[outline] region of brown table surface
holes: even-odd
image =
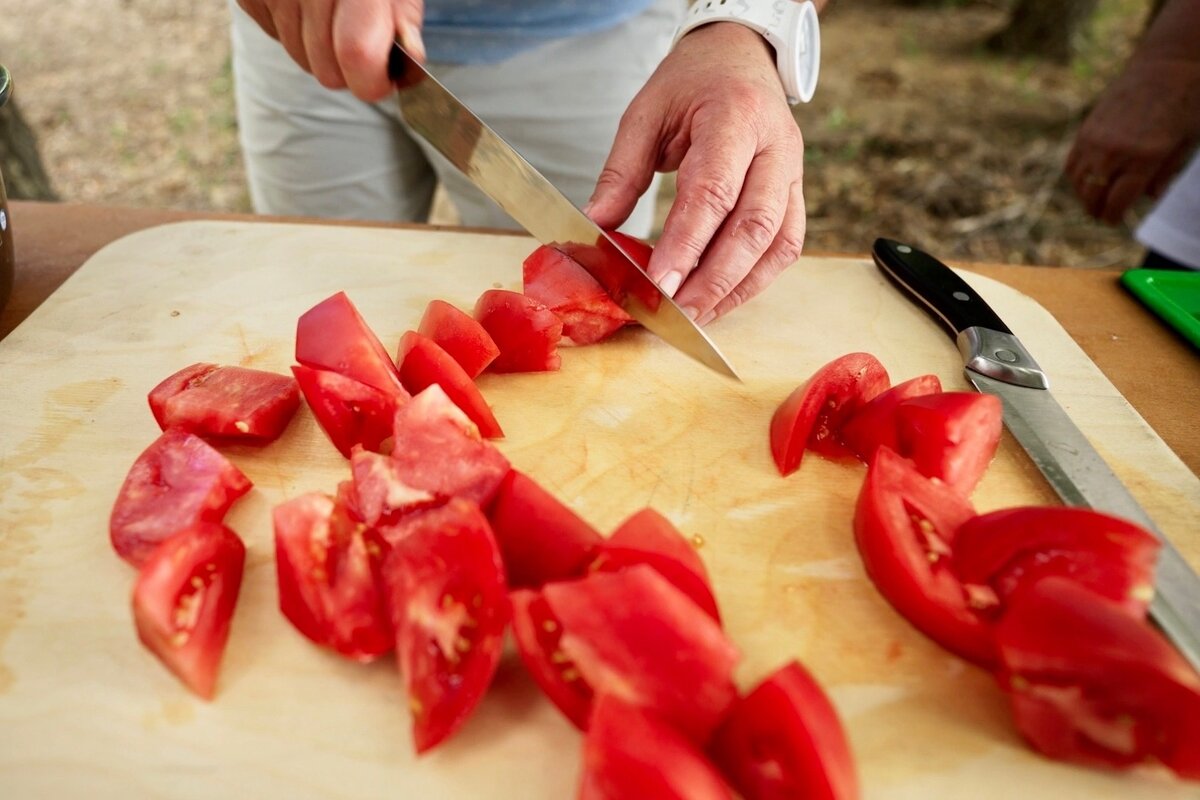
[[[1192,471],[1200,475],[1200,354],[1119,286],[1117,271],[968,263],[954,264],[998,280],[1026,294],[1048,309],[1109,379]],[[0,339],[8,334],[94,253],[110,242],[141,229],[172,222],[200,219],[298,221],[313,224],[374,224],[60,203],[10,202],[16,258],[14,294],[0,315]]]

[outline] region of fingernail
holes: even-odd
[[[690,306],[682,306],[681,311],[690,319],[695,320],[698,314],[698,309],[694,307]]]
[[[658,284],[664,293],[673,298],[682,283],[683,277],[681,273],[673,270],[665,274]]]
[[[410,22],[403,22],[401,28],[401,42],[407,52],[418,61],[424,63],[426,59],[426,51],[419,27]]]

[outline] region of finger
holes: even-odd
[[[618,227],[629,217],[640,198],[651,185],[658,162],[658,142],[660,137],[662,120],[661,113],[647,104],[634,102],[622,117],[609,155],[599,175],[595,189],[584,210],[595,223],[603,228],[610,229]]]
[[[397,21],[396,32],[405,51],[419,63],[424,64],[427,58],[425,46],[420,32],[423,21],[424,9],[423,0],[392,0],[393,18]]]
[[[1144,192],[1152,176],[1147,169],[1143,168],[1128,169],[1120,174],[1114,179],[1103,200],[1098,218],[1107,225],[1116,225],[1124,218],[1125,213]]]
[[[303,42],[303,22],[299,7],[292,4],[283,4],[283,7],[278,7],[273,10],[272,16],[278,35],[279,40],[292,59],[306,71],[311,72],[311,67],[308,61]]]
[[[1081,175],[1079,181],[1076,185],[1076,192],[1086,213],[1093,218],[1098,218],[1104,206],[1104,201],[1108,191],[1110,179],[1107,175],[1094,171],[1084,171]]]
[[[270,37],[278,39],[278,34],[270,12],[264,4],[259,0],[238,0],[239,5]]]
[[[388,95],[393,88],[387,73],[387,60],[400,22],[393,17],[393,10],[388,0],[355,0],[351,2],[340,2],[333,12],[332,37],[334,55],[347,86],[356,97],[367,102],[375,102]]]
[[[1190,153],[1190,148],[1185,144],[1181,144],[1170,156],[1163,161],[1160,167],[1147,186],[1146,193],[1153,198],[1158,198],[1166,191],[1172,181],[1182,168]]]
[[[346,83],[334,53],[332,39],[333,0],[312,0],[305,8],[305,16],[303,28],[303,38],[305,51],[314,76],[325,88],[336,89],[345,88]]]

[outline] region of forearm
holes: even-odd
[[[1200,0],[1167,0],[1139,43],[1133,57],[1134,61],[1182,60],[1200,64]]]

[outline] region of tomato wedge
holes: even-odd
[[[975,609],[989,618],[1001,616],[1004,601],[1020,588],[1051,575],[1067,577],[1122,606],[1137,620],[1144,617],[1154,592],[1155,570],[1160,543],[1152,534],[1124,520],[1083,508],[1057,507],[1028,507],[1000,510],[968,519],[955,535],[953,561],[955,572],[968,588]]]
[[[865,353],[852,353],[840,357],[822,367],[807,381],[791,393],[775,412],[770,425],[771,452],[781,475],[787,476],[799,468],[806,447],[831,457],[854,454],[838,440],[841,425],[860,408],[890,386],[886,370],[875,357]]]
[[[1034,748],[1051,758],[1123,768],[1156,757],[1182,777],[1200,780],[1200,677],[1167,641],[1143,620],[1132,618],[1126,609],[1067,578],[1048,577],[1016,592],[995,630],[1002,666],[998,679],[1009,694],[1018,729]]]
[[[428,305],[416,331],[434,342],[449,354],[463,369],[470,378],[476,378],[501,352],[488,333],[474,318],[445,301],[433,300]]]
[[[276,507],[273,512],[279,602],[282,613],[308,639],[354,661],[367,662],[391,650],[393,645],[392,632],[378,572],[386,548],[378,534],[352,515],[348,509],[325,494],[311,493],[293,499]]]
[[[936,375],[929,374],[916,377],[892,387],[873,398],[854,413],[843,425],[840,432],[841,440],[865,462],[869,464],[879,446],[886,446],[900,452],[896,414],[897,408],[902,401],[915,397],[942,392],[941,382]]]
[[[315,418],[330,440],[342,455],[348,459],[356,446],[373,451],[379,450],[385,440],[391,436],[393,419],[397,404],[408,396],[385,394],[365,384],[331,371],[313,369],[302,366],[293,366],[292,371]]]
[[[520,293],[503,290],[488,290],[481,295],[474,308],[474,316],[487,331],[500,349],[500,354],[488,368],[493,372],[501,373],[555,371],[561,367],[561,358],[556,351],[562,335],[563,323],[555,314],[536,300]]]
[[[455,497],[446,505],[403,521],[406,532],[398,538],[383,567],[395,637],[398,665],[405,682],[413,717],[413,737],[417,753],[424,753],[458,731],[481,701],[498,667],[509,609],[503,566],[498,546],[485,518],[475,504]]]
[[[511,593],[512,624],[520,658],[542,691],[575,726],[582,730],[587,729],[592,707],[593,691],[575,664],[561,649],[563,628],[541,592],[522,588]]]
[[[951,567],[951,553],[957,530],[975,514],[970,503],[946,484],[930,480],[919,473],[912,462],[881,446],[869,468],[857,502],[854,519],[855,540],[867,573],[884,598],[914,626],[943,647],[982,666],[989,667],[995,662],[995,650],[988,627],[968,604],[966,590]]]
[[[488,515],[502,551],[511,587],[539,587],[549,581],[570,579],[583,576],[596,547],[603,541],[598,532],[526,474],[513,469],[500,485]]]
[[[379,340],[367,325],[360,313],[344,292],[338,292],[304,313],[298,321],[296,339],[296,360],[302,365],[315,369],[332,371],[365,384],[389,396],[404,398],[404,394],[396,368]]]
[[[413,394],[417,394],[435,384],[440,386],[448,397],[472,420],[485,438],[498,438],[503,436],[503,432],[486,401],[472,380],[459,364],[444,350],[431,340],[414,331],[409,331],[401,338],[397,360],[400,365],[400,373],[405,387]]]
[[[608,231],[609,238],[600,238],[595,245],[564,245],[561,249],[571,258],[585,267],[619,306],[631,294],[648,310],[656,312],[661,302],[662,295],[647,281],[632,277],[626,262],[626,255],[644,269],[648,266],[653,248],[647,243],[618,231]]]
[[[633,320],[623,309],[612,300],[601,285],[580,264],[558,249],[550,246],[541,246],[525,259],[523,266],[523,290],[525,294],[550,309],[563,323],[562,336],[575,345],[585,345],[602,341]]]
[[[703,562],[696,551],[671,522],[653,509],[647,508],[636,513],[622,523],[614,533],[597,548],[597,554],[590,567],[592,571],[613,572],[638,564],[648,564],[687,596],[716,621],[721,621],[708,574]]]
[[[140,454],[127,475],[116,500],[110,516],[110,539],[117,554],[135,566],[141,566],[158,544],[177,532],[201,522],[220,522],[231,505],[252,487],[251,481],[220,453],[198,436],[179,429],[169,429]]]
[[[578,797],[582,800],[629,800],[636,798],[659,800],[732,800],[732,794],[719,773],[700,750],[666,723],[653,715],[609,695],[597,699],[585,743],[582,785]]]
[[[998,447],[1003,425],[1001,400],[993,395],[970,392],[948,392],[915,397],[901,402],[896,409],[900,453],[912,459],[923,474],[941,479],[965,495],[969,495],[984,474]]]
[[[712,749],[725,774],[745,800],[783,800],[787,798],[803,798],[815,800],[849,800],[859,797],[858,779],[847,737],[834,707],[817,682],[799,663],[792,661],[777,671],[735,704],[715,736]]]
[[[185,368],[164,380],[151,391],[148,398],[151,409],[161,429],[176,427],[204,436],[247,440],[264,443],[274,440],[282,433],[299,406],[299,394],[295,380],[290,377],[256,369],[200,363]]]
[[[160,543],[147,558],[139,573],[132,598],[133,613],[139,640],[195,694],[207,700],[214,696],[219,665],[226,645],[243,574],[245,551],[243,543],[232,531],[220,524],[201,522],[174,534]]]
[[[348,503],[367,526],[392,525],[407,514],[444,503],[448,497],[407,483],[393,458],[359,449],[351,455],[351,470],[353,478],[353,503]]]

